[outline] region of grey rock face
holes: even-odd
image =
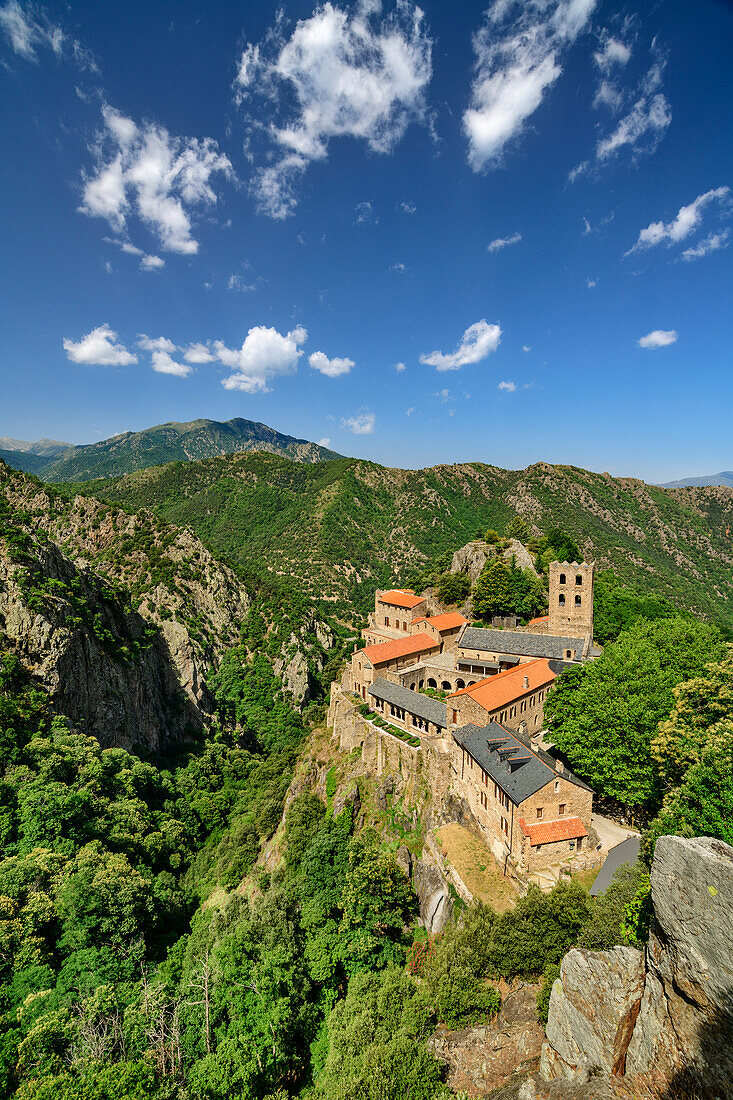
[[[354,820],[361,809],[361,801],[359,789],[356,779],[351,779],[344,788],[335,793],[333,807],[333,814],[334,818],[338,818],[344,811],[347,807],[351,808]]]
[[[711,1085],[711,1095],[733,1095],[733,848],[718,839],[662,837],[657,841],[651,876],[655,918],[647,950],[648,977],[637,1025],[628,1050],[627,1072],[636,1073],[653,1069],[671,1075],[694,1062]]]
[[[430,934],[438,934],[444,929],[453,912],[453,902],[447,882],[436,864],[421,860],[415,860],[412,865],[412,880],[419,904],[420,922]]]
[[[542,1052],[541,1072],[548,1079],[562,1077],[586,1080],[593,1076],[623,1073],[628,1045],[640,1008],[644,986],[645,969],[643,952],[630,948],[618,947],[606,952],[571,950],[563,959],[560,977],[553,987],[546,1033],[547,1039]]]
[[[475,540],[456,551],[453,556],[450,567],[450,573],[465,573],[474,584],[487,562],[493,561],[496,556],[494,548],[482,540]],[[514,558],[518,567],[536,573],[533,559],[522,543],[515,539],[511,539],[509,547],[500,553],[500,557],[508,562]]]

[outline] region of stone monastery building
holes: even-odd
[[[425,778],[435,799],[450,794],[463,800],[499,863],[522,874],[549,867],[585,849],[591,822],[593,791],[540,746],[545,699],[562,671],[600,655],[593,645],[593,563],[554,563],[549,568],[549,615],[534,620],[526,627],[512,630],[475,628],[458,612],[429,615],[429,599],[402,588],[376,592],[375,606],[362,633],[366,645],[354,654],[340,684],[333,684],[329,717],[345,751],[360,747],[364,761],[379,775],[390,770]]]

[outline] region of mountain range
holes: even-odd
[[[51,482],[83,481],[100,477],[115,477],[136,470],[171,462],[198,460],[239,452],[262,451],[283,456],[299,462],[318,462],[340,456],[324,446],[277,432],[266,425],[239,418],[223,422],[201,419],[183,423],[170,422],[137,432],[128,432],[91,444],[75,446],[47,439],[33,444],[0,436],[0,458],[8,465]]]
[[[667,488],[716,486],[720,485],[733,487],[733,471],[723,471],[717,474],[692,477],[666,483],[661,486]]]

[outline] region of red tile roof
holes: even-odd
[[[379,602],[408,609],[411,609],[423,602],[424,598],[421,596],[416,596],[412,590],[392,590],[383,592],[378,598]]]
[[[548,659],[541,658],[515,667],[486,678],[471,686],[461,689],[447,697],[452,700],[467,694],[489,713],[509,704],[528,693],[554,681],[556,674],[552,671]],[[527,687],[524,683],[525,677],[529,682]]]
[[[577,815],[552,821],[540,821],[528,825],[523,817],[518,818],[519,824],[524,835],[529,837],[531,845],[575,839],[587,836],[588,832]]]
[[[440,632],[455,629],[467,623],[467,619],[457,612],[449,612],[434,616],[420,618],[414,622],[427,622]]]
[[[417,654],[438,648],[439,644],[427,634],[422,633],[414,635],[410,635],[390,641],[364,647],[361,651],[370,661],[374,665],[403,656]]]

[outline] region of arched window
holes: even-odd
[[[559,596],[558,600],[559,606],[564,606],[565,604],[565,595],[561,593]]]
[[[581,604],[581,596],[576,594],[575,599],[575,606],[580,608]]]
[[[464,688],[465,687],[465,683],[463,679],[460,678],[456,680],[456,690],[459,690]]]
[[[412,682],[410,686],[410,690],[415,690],[416,686],[415,682]]]
[[[566,575],[562,572],[559,577],[559,583],[564,585],[565,583],[566,585]]]
[[[444,680],[441,686],[443,691],[451,691],[451,686],[450,682]]]
[[[428,688],[436,689],[437,688],[437,684],[435,679],[431,677],[427,679],[427,684]]]
[[[582,585],[583,583],[583,578],[581,574],[577,574],[575,580],[576,585]]]

